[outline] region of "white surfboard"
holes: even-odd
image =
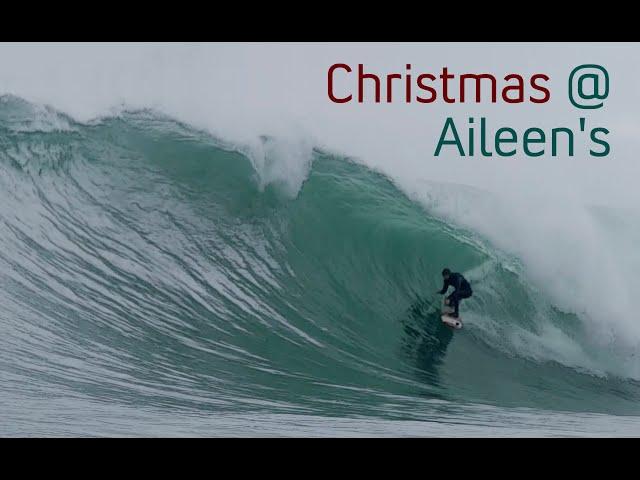
[[[441,319],[443,323],[452,328],[457,329],[461,329],[463,325],[460,318],[455,318],[448,315],[454,312],[453,308],[445,304],[445,298],[443,298],[441,311],[442,311]]]
[[[455,329],[461,329],[463,325],[461,319],[459,318],[454,318],[448,315],[444,314],[441,317],[442,322],[448,326]]]

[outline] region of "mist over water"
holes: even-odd
[[[603,434],[599,414],[620,428],[608,434],[637,434],[635,416],[619,423],[615,416],[638,415],[640,328],[631,302],[640,292],[638,242],[640,229],[635,151],[638,95],[632,81],[636,66],[633,46],[451,45],[0,45],[0,96],[1,277],[0,395],[8,406],[2,434],[215,434],[248,434],[256,414],[269,415],[264,434],[493,434],[476,426],[479,416],[505,428],[511,417],[519,422],[504,434]],[[564,84],[573,64],[601,62],[612,76],[612,93],[605,108],[587,117],[611,130],[612,154],[607,157],[473,158],[433,154],[445,118],[486,117],[492,128],[576,127],[579,115],[565,99]],[[406,62],[418,70],[487,71],[497,74],[544,72],[551,77],[552,102],[544,106],[480,105],[332,104],[326,97],[326,69],[335,62],[365,63],[373,72],[402,71]],[[463,303],[464,330],[454,334],[438,322],[440,271],[447,265],[471,279],[475,297]],[[164,414],[184,419],[173,427],[153,427]],[[69,413],[66,421],[39,399],[45,397]],[[461,426],[444,433],[433,425],[438,419]],[[93,432],[81,426],[98,411],[105,422],[92,421]],[[29,420],[25,405],[49,423]],[[540,425],[551,412],[563,421]],[[128,430],[129,419],[145,428]]]

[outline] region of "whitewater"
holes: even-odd
[[[375,436],[560,436],[637,435],[640,430],[640,331],[634,301],[640,293],[638,241],[640,237],[637,149],[639,96],[631,75],[639,68],[637,45],[270,44],[72,45],[0,44],[0,295],[0,435]],[[605,63],[615,81],[608,107],[589,119],[611,129],[612,154],[606,158],[465,158],[431,155],[445,116],[485,116],[523,128],[575,123],[577,115],[560,93],[573,63]],[[380,71],[404,65],[490,70],[549,71],[553,100],[546,106],[436,105],[334,105],[326,99],[326,68],[335,62],[366,62]],[[439,322],[440,272],[445,265],[466,274],[475,294],[461,305],[466,328],[454,333]]]

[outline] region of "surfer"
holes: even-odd
[[[462,274],[454,272],[453,273],[446,267],[442,272],[444,283],[443,288],[436,293],[441,294],[445,294],[449,286],[454,287],[454,291],[446,298],[445,303],[454,308],[454,312],[447,315],[458,319],[459,314],[459,303],[461,299],[465,299],[471,297],[473,292],[468,281],[464,278]]]

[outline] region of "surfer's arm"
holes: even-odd
[[[444,282],[443,288],[436,293],[442,294],[445,294],[449,286],[449,282],[450,281],[446,280]]]

